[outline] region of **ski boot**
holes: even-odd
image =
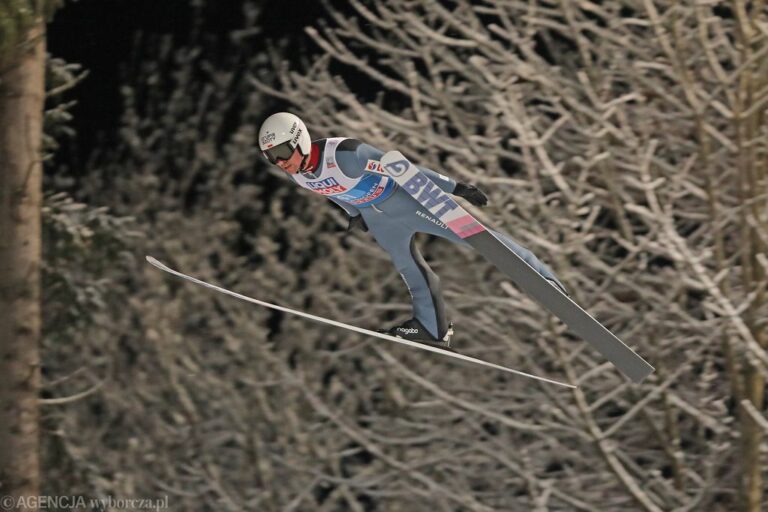
[[[448,329],[442,339],[436,338],[429,333],[419,320],[413,318],[389,329],[378,331],[386,334],[412,341],[442,348],[450,348],[450,341],[451,337],[454,333],[453,324],[450,323]]]
[[[559,280],[550,278],[545,278],[549,283],[568,297],[570,297],[570,295],[568,291],[565,287]]]

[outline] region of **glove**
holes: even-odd
[[[487,196],[479,189],[473,185],[470,185],[461,183],[457,183],[452,195],[462,197],[475,206],[485,206],[488,202]]]
[[[348,232],[353,230],[357,228],[363,230],[361,231],[367,232],[368,228],[362,216],[363,215],[358,215],[349,218],[349,223],[347,229]]]

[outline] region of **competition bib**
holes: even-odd
[[[365,173],[357,178],[350,178],[341,171],[336,160],[336,150],[338,145],[347,138],[340,137],[327,139],[319,171],[312,174],[296,174],[291,176],[301,186],[321,195],[330,196],[338,200],[357,206],[366,206],[374,204],[387,198],[396,185],[390,177],[381,174]],[[379,162],[369,160],[365,170],[378,171]]]

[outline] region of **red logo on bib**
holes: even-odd
[[[383,174],[383,172],[381,169],[381,165],[379,161],[375,160],[368,160],[365,168],[367,172],[368,171]]]

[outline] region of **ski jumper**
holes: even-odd
[[[341,207],[352,217],[361,215],[379,246],[387,253],[404,280],[412,297],[413,315],[435,338],[442,339],[449,327],[444,305],[439,277],[430,269],[415,245],[414,234],[425,233],[441,237],[459,245],[471,247],[436,218],[388,176],[374,173],[384,152],[359,140],[348,138],[330,138],[313,141],[309,171],[291,175],[298,185],[325,196]],[[494,231],[503,243],[523,259],[545,278],[559,282],[551,270],[526,249],[504,234]],[[447,193],[452,193],[457,185],[455,181],[434,171],[418,166],[437,186]]]

